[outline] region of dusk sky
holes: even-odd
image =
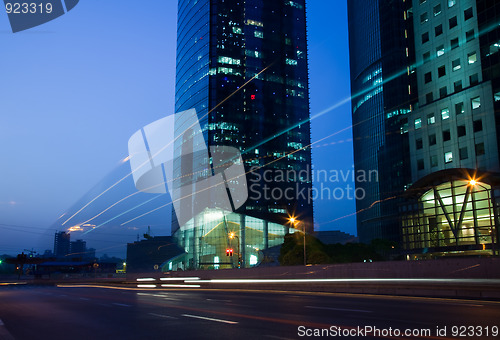
[[[59,217],[72,215],[98,194],[127,174],[129,164],[121,162],[128,155],[127,142],[134,132],[153,121],[174,113],[177,0],[150,0],[146,2],[84,0],[65,15],[39,27],[13,34],[5,11],[0,11],[0,131],[0,254],[16,254],[26,248],[41,251],[52,248],[54,230],[65,230],[57,225]],[[308,24],[311,116],[325,113],[312,120],[313,163],[315,170],[353,172],[350,102],[345,100],[350,96],[346,1],[309,0],[307,4]],[[135,234],[142,233],[147,225],[151,225],[155,235],[169,235],[170,205],[126,225],[104,225],[100,243],[87,238],[88,246],[97,248],[97,253],[122,254],[126,243],[135,241]],[[356,235],[354,199],[324,199],[314,202],[316,230],[340,230]],[[134,190],[127,187],[93,203],[81,212],[82,218],[84,213],[95,214]],[[348,176],[347,182],[322,183],[332,189],[353,187],[352,178]],[[107,250],[103,237],[115,241],[117,250]],[[126,221],[141,215],[139,209],[127,213]],[[127,237],[116,237],[121,228],[129,228]],[[152,203],[158,208],[165,201],[163,197]],[[154,198],[145,194],[134,198],[145,200]]]

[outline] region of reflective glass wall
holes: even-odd
[[[220,269],[244,267],[252,267],[258,265],[264,257],[261,250],[282,244],[286,233],[295,233],[296,229],[237,213],[231,213],[219,210],[207,209],[181,227],[174,235],[179,245],[185,249],[186,254],[165,264],[165,270],[208,269]]]
[[[402,218],[402,233],[405,249],[411,254],[410,258],[425,258],[437,256],[460,255],[489,255],[498,254],[497,225],[498,209],[495,205],[495,192],[489,184],[472,180],[454,180],[432,187],[418,198],[418,203],[407,206],[407,211]]]

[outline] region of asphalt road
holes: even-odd
[[[473,332],[468,327],[468,339],[493,338],[494,326],[500,327],[500,302],[423,298],[389,297],[358,295],[311,293],[206,290],[131,290],[104,288],[62,287],[7,286],[0,288],[0,339],[9,339],[9,334],[15,339],[73,339],[222,339],[226,340],[259,339],[288,339],[305,338],[318,332],[336,338],[358,338],[345,334],[357,335],[358,330],[363,331],[365,326],[377,328],[381,336],[363,338],[385,338],[394,339],[411,338],[404,334],[405,330],[416,332],[430,331],[431,338],[440,339],[452,338],[453,331],[460,333],[461,329],[452,326],[474,326]],[[436,326],[442,330],[438,337]],[[396,336],[396,330],[401,331],[401,336]],[[442,331],[446,325],[446,337]],[[359,335],[374,335],[366,332]],[[487,331],[491,337],[484,337]]]

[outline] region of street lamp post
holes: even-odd
[[[305,224],[303,224],[303,253],[304,261],[304,265],[305,267],[307,262],[306,257],[306,237],[305,228]],[[299,225],[300,221],[296,220],[294,217],[290,217],[289,221],[294,227],[298,225]]]
[[[495,240],[496,230],[496,225],[494,228],[494,224],[492,220],[491,201],[490,190],[482,185],[478,182],[473,179],[469,181],[469,183],[473,188],[477,185],[481,187],[486,190],[487,194],[488,206],[488,211],[490,223],[491,238],[492,246],[492,251],[494,257],[496,254]]]
[[[240,246],[239,237],[234,234],[236,233],[232,232],[229,234],[229,238],[231,239],[236,238],[237,240],[238,252],[237,250],[238,258],[238,262],[237,267],[240,268],[240,264],[241,260],[240,256]]]

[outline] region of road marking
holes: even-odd
[[[118,303],[112,303],[113,305],[125,307],[131,307],[131,305],[124,304]]]
[[[231,300],[215,299],[206,299],[206,301],[222,302],[231,302]]]
[[[463,306],[478,307],[484,307],[484,305],[478,304],[474,304],[458,303],[448,303],[451,305]]]
[[[200,316],[186,314],[182,314],[182,316],[193,318],[195,318],[205,320],[218,322],[222,323],[233,324],[238,324],[238,322],[225,320],[219,319],[211,318]]]
[[[305,306],[305,308],[316,309],[332,310],[337,311],[357,312],[368,313],[372,313],[373,311],[364,310],[350,309],[337,308],[327,307],[308,306]]]
[[[281,337],[270,335],[265,335],[265,337],[276,339],[285,340],[292,340],[289,338]]]
[[[170,316],[160,314],[152,313],[147,313],[150,315],[159,317],[163,318],[172,319],[178,319],[178,318]]]

